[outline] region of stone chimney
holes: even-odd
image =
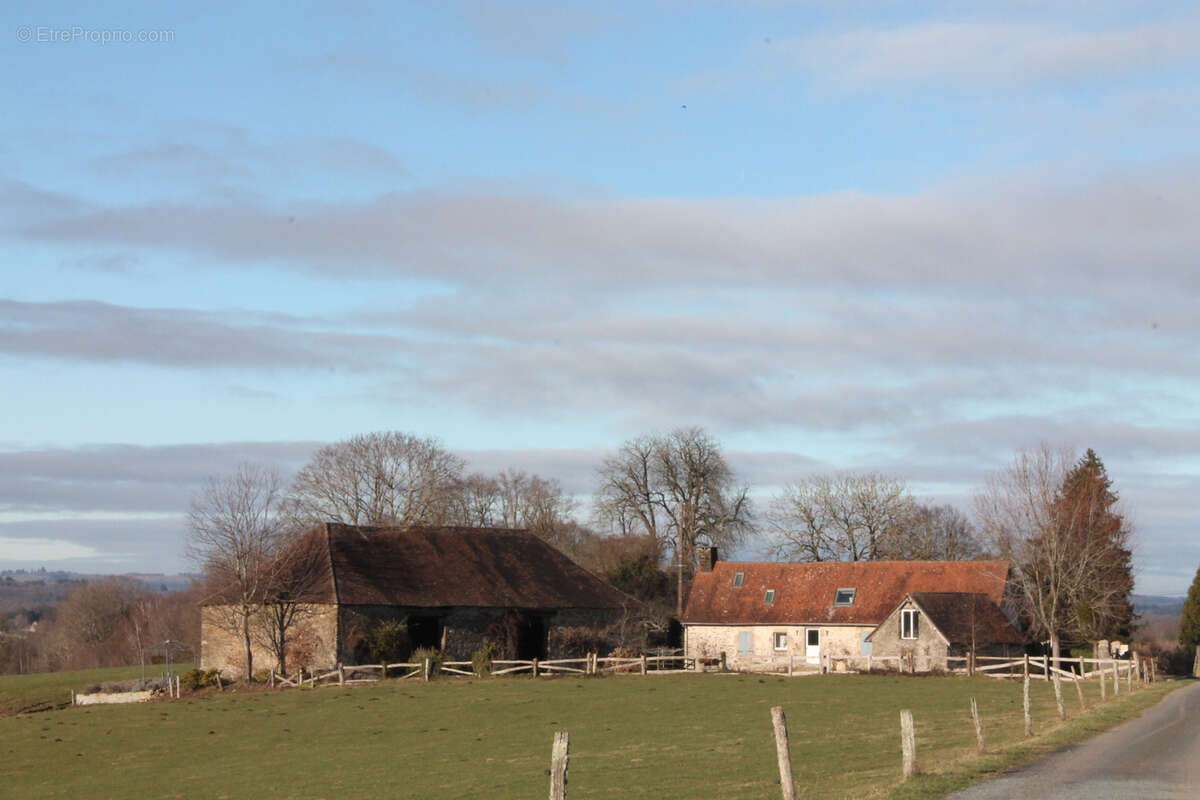
[[[718,550],[716,546],[700,544],[697,548],[699,563],[699,572],[704,573],[710,573],[718,559]]]

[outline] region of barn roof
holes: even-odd
[[[399,529],[326,524],[327,537],[338,602],[351,605],[470,606],[536,608],[620,608],[628,598],[590,572],[577,565],[558,550],[528,531],[490,528],[434,527]]]
[[[1005,561],[945,562],[916,561],[865,561],[857,562],[716,562],[711,572],[696,574],[683,617],[684,624],[794,624],[803,623],[879,625],[906,594],[913,592],[963,592],[984,594],[997,605],[1002,603],[1010,563]],[[838,589],[854,589],[853,603],[846,605],[834,604]],[[767,590],[774,590],[773,602],[765,603]],[[739,572],[742,576],[739,587],[734,581]]]
[[[303,541],[315,549],[320,572],[310,590],[305,592],[305,601],[316,603],[432,607],[468,606],[537,609],[618,609],[634,601],[570,559],[555,548],[527,531],[495,528],[435,527],[396,528],[325,523],[307,532]]]
[[[1023,644],[1025,639],[1013,626],[1000,608],[987,596],[983,594],[948,592],[915,592],[910,595],[918,607],[951,644],[984,646],[990,644]]]

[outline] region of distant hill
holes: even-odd
[[[1181,615],[1185,599],[1184,597],[1160,596],[1132,594],[1132,602],[1136,613],[1143,616],[1152,615],[1177,616]]]

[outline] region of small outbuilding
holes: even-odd
[[[991,598],[987,594],[960,592],[912,592],[907,595],[866,639],[875,656],[898,657],[906,670],[923,671],[945,665],[947,657],[961,657],[973,652],[977,656],[1014,656],[1023,652],[1026,639]]]

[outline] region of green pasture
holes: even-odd
[[[1081,717],[1074,687],[1065,685],[1071,722],[1059,723],[1050,683],[1034,681],[1035,745],[1024,743],[1020,683],[984,678],[831,675],[789,678],[713,674],[584,678],[439,679],[427,684],[395,680],[356,687],[215,692],[131,706],[84,707],[0,717],[0,784],[12,797],[129,798],[544,798],[552,737],[557,729],[570,732],[569,798],[776,798],[780,796],[769,709],[780,704],[788,716],[794,772],[800,797],[936,797],[985,773],[1032,756],[1038,749],[1078,739],[1137,713],[1178,684],[1162,683],[1101,703],[1095,680],[1086,685],[1091,712]],[[916,722],[919,766],[926,775],[900,787],[899,709],[912,708]],[[0,708],[18,706],[48,687],[49,676],[0,678]],[[969,697],[977,698],[990,753],[976,757]],[[54,677],[53,694],[99,680],[95,673],[70,673]]]
[[[0,716],[25,710],[68,703],[71,691],[81,691],[90,684],[139,678],[142,674],[141,667],[118,667],[71,672],[39,673],[24,675],[0,675]],[[147,675],[156,675],[163,668],[157,666],[147,668]]]

